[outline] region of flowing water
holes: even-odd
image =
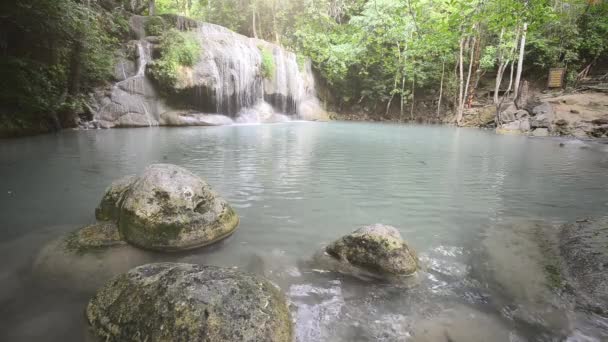
[[[555,330],[549,319],[535,323],[513,314],[510,294],[484,273],[484,261],[487,231],[499,227],[508,232],[513,223],[542,222],[552,224],[605,214],[608,204],[608,151],[604,145],[556,140],[497,135],[481,130],[383,124],[291,122],[271,125],[248,125],[202,128],[160,128],[84,131],[66,131],[59,134],[3,141],[0,145],[0,341],[82,341],[86,335],[84,308],[93,291],[113,274],[142,263],[154,261],[180,261],[233,267],[265,275],[279,285],[291,299],[298,341],[403,341],[413,336],[416,328],[434,329],[432,324],[449,316],[478,317],[474,324],[454,327],[498,339],[502,330],[511,341],[542,340],[605,341],[608,322],[589,315],[570,315],[566,331]],[[156,254],[129,249],[90,255],[69,261],[45,252],[45,245],[64,234],[94,221],[94,210],[109,182],[121,176],[139,172],[154,162],[175,163],[203,177],[234,206],[241,218],[240,228],[232,237],[214,246],[182,254]],[[323,245],[359,227],[373,222],[397,226],[406,240],[417,250],[424,267],[413,287],[374,283],[332,273],[308,261]],[[517,267],[526,270],[528,260],[519,258]]]

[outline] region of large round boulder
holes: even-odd
[[[213,243],[230,235],[237,227],[239,220],[237,215],[227,202],[216,194],[207,183],[197,176],[185,169],[171,164],[155,164],[150,166],[131,184],[121,200],[118,221],[119,230],[122,237],[128,242],[141,248],[164,251],[174,251],[192,249]]]
[[[407,276],[414,274],[418,268],[418,260],[415,251],[408,246],[401,236],[399,232],[395,227],[378,224],[363,227],[339,239],[326,247],[325,251],[333,258],[382,277]]]
[[[273,284],[262,278],[231,269],[190,264],[168,263],[157,263],[140,266],[113,279],[97,292],[87,306],[86,315],[95,333],[105,341],[258,341],[291,342],[293,338],[292,321],[285,297]]]
[[[113,182],[107,189],[99,205],[95,210],[95,214],[97,219],[102,221],[117,220],[120,214],[120,205],[125,193],[137,178],[135,175],[128,175]]]

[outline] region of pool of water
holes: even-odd
[[[264,274],[278,284],[291,299],[298,341],[396,341],[412,337],[412,330],[421,322],[451,310],[475,310],[522,340],[571,338],[604,338],[601,321],[598,330],[579,328],[586,325],[586,316],[569,320],[571,327],[566,333],[554,332],[548,324],[520,324],[510,313],[501,289],[475,268],[484,252],[482,241],[488,229],[510,226],[514,222],[544,222],[552,224],[605,214],[608,204],[608,146],[570,141],[497,135],[489,131],[446,127],[359,123],[291,123],[282,124],[194,128],[164,128],[73,131],[0,142],[0,341],[82,341],[87,332],[83,311],[95,287],[111,276],[112,271],[151,261],[180,261],[233,267]],[[226,241],[202,250],[168,255],[143,252],[116,254],[110,263],[118,264],[108,272],[87,275],[87,261],[99,268],[98,261],[88,259],[68,270],[55,270],[67,264],[47,264],[43,273],[38,265],[40,251],[49,242],[94,220],[94,209],[111,180],[143,170],[148,164],[160,162],[181,165],[205,179],[231,203],[242,219],[238,231]],[[417,250],[425,267],[416,286],[405,288],[386,284],[370,283],[317,269],[306,261],[324,245],[362,225],[380,222],[396,226],[411,246]]]

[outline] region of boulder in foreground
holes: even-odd
[[[257,341],[292,342],[293,334],[291,317],[284,295],[272,284],[263,278],[220,267],[170,263],[157,263],[140,266],[115,278],[101,288],[87,306],[86,315],[95,333],[105,341]]]
[[[364,270],[383,277],[406,276],[413,275],[418,268],[418,260],[415,251],[408,246],[401,236],[399,232],[395,227],[379,224],[375,224],[361,228],[339,239],[326,247],[326,252],[334,258]]]

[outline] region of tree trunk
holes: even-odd
[[[469,47],[471,51],[470,56],[469,65],[466,84],[464,92],[464,99],[468,99],[469,88],[473,67],[474,61],[474,57],[476,41],[476,37],[473,37],[472,44],[473,45]],[[464,102],[463,104],[463,111],[464,109]]]
[[[80,86],[82,70],[81,56],[83,51],[83,44],[81,40],[83,38],[77,38],[74,42],[70,58],[70,66],[68,82],[67,88],[68,92],[68,95],[76,95],[80,90]]]
[[[480,68],[481,48],[481,35],[479,31],[479,24],[477,28],[479,38],[474,38],[473,44],[474,54],[471,55],[474,56],[472,61],[473,65],[474,78],[471,84],[470,89],[468,93],[467,104],[467,108],[471,108],[481,76],[482,76],[482,72]]]
[[[463,36],[460,41],[459,58],[459,91],[458,106],[457,117],[456,122],[459,124],[462,118],[463,112],[463,105],[464,97],[463,99],[464,83],[463,60],[464,38]]]
[[[500,61],[496,77],[493,101],[495,105],[499,103],[499,96],[500,86],[502,82],[503,75],[507,65],[504,61]]]
[[[412,81],[412,94],[410,110],[410,120],[413,121],[414,121],[414,112],[415,94],[415,76],[414,74]]]
[[[252,26],[253,34],[254,38],[258,38],[256,27],[256,16],[255,5],[256,4],[252,5]]]
[[[440,84],[440,89],[439,93],[437,111],[437,115],[435,116],[439,117],[440,113],[441,104],[443,92],[443,85],[445,69],[445,59],[442,63],[442,74]]]
[[[519,56],[515,81],[514,88],[514,98],[518,97],[519,92],[521,77],[523,67],[523,63],[525,48],[527,28],[527,23],[524,23],[522,29]]]
[[[405,79],[405,72],[402,76],[401,89],[400,108],[400,121],[403,122],[403,116],[404,98]]]
[[[149,16],[154,16],[155,14],[155,0],[149,0]]]

